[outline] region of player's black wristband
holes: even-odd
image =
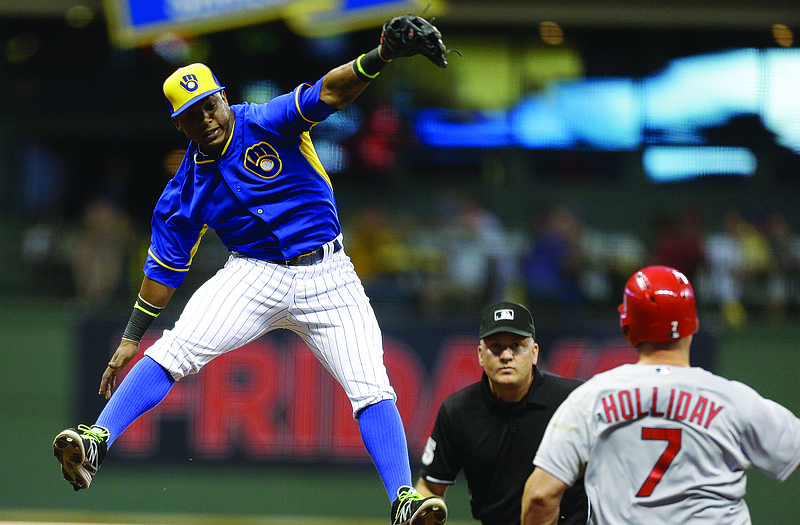
[[[135,303],[130,319],[123,333],[122,338],[139,343],[149,327],[162,311],[164,307],[158,307],[146,302],[140,295]]]
[[[357,77],[364,82],[368,82],[376,78],[387,62],[380,57],[379,51],[379,47],[378,47],[358,57],[353,63],[353,69]]]

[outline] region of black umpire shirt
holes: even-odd
[[[520,525],[521,501],[525,482],[533,470],[533,460],[550,418],[569,393],[583,382],[540,371],[534,365],[534,379],[526,397],[516,403],[504,403],[492,394],[485,372],[480,382],[470,385],[446,398],[439,410],[433,430],[422,457],[421,477],[433,483],[452,485],[463,468],[470,495],[472,515],[484,525]],[[587,520],[587,500],[582,478],[566,491],[562,500],[560,524],[585,524]]]

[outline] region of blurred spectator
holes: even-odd
[[[731,210],[725,214],[723,231],[709,234],[706,243],[706,252],[708,263],[708,290],[718,303],[727,322],[734,326],[741,326],[746,322],[747,314],[745,295],[756,302],[753,306],[762,306],[756,303],[766,296],[763,292],[770,267],[772,263],[772,252],[765,236],[737,210]],[[754,289],[756,293],[747,293]]]
[[[699,271],[705,263],[705,236],[702,230],[702,219],[699,210],[693,207],[685,208],[682,218],[677,218],[669,213],[658,214],[653,221],[653,229],[655,233],[655,243],[650,252],[648,264],[658,264],[675,268],[683,272],[691,282],[695,282]]]
[[[129,216],[124,209],[107,200],[98,199],[88,203],[84,208],[80,224],[67,245],[77,296],[92,306],[103,306],[114,298],[115,293],[128,294],[126,269],[135,240]]]
[[[768,289],[769,311],[778,318],[783,318],[791,305],[797,301],[800,282],[800,240],[792,232],[788,221],[783,213],[773,212],[769,219],[766,232],[767,240],[773,255],[773,262],[769,276]]]
[[[402,133],[403,129],[400,117],[394,109],[389,104],[381,104],[371,111],[355,140],[356,153],[354,156],[361,170],[373,173],[386,173],[396,168],[398,161],[398,147],[404,141]]]
[[[421,307],[428,309],[455,308],[470,311],[485,303],[497,302],[513,292],[512,287],[517,279],[517,265],[523,249],[524,238],[520,235],[506,230],[499,218],[479,200],[460,196],[445,196],[438,199],[433,228],[427,236],[424,232],[415,232],[415,249],[426,255],[427,267],[438,273],[428,277],[420,291]],[[441,263],[438,268],[430,264],[431,258],[429,253],[432,246],[438,252]]]
[[[584,298],[595,307],[616,307],[620,301],[612,291],[623,287],[626,277],[642,266],[647,253],[644,243],[634,232],[622,230],[603,230],[592,228],[586,224],[582,224],[581,247],[581,288]]]
[[[751,282],[764,281],[773,263],[773,254],[768,240],[762,230],[765,221],[761,220],[758,216],[751,220],[738,213],[731,214],[734,230],[741,242],[744,265],[745,279]]]
[[[65,191],[67,184],[67,179],[64,168],[65,163],[65,156],[54,147],[42,141],[34,139],[23,139],[19,148],[19,164],[16,171],[20,178],[17,183],[20,198],[12,201],[13,206],[18,207],[19,213],[26,218],[46,222],[51,221],[58,222],[66,206]],[[45,224],[38,224],[39,229]]]
[[[501,220],[477,200],[471,199],[463,199],[457,202],[457,214],[449,224],[444,224],[443,236],[447,276],[450,286],[449,294],[451,298],[472,304],[496,302],[502,300],[505,289],[512,276],[513,253],[504,245],[505,233]]]
[[[737,212],[729,212],[724,219],[724,230],[717,232],[713,232],[707,235],[706,242],[707,278],[704,293],[699,297],[706,298],[704,302],[712,301],[719,305],[728,323],[737,326],[742,325],[746,318],[746,313],[742,304],[742,290],[741,281],[744,271],[744,258],[740,240],[736,234],[738,218]]]
[[[583,267],[583,254],[581,244],[582,224],[573,212],[567,206],[559,205],[547,213],[538,230],[533,235],[531,248],[523,263],[522,275],[530,303],[567,306],[580,305],[584,300],[580,280]]]
[[[93,307],[107,305],[116,296],[129,296],[127,268],[134,255],[139,243],[132,220],[126,206],[135,170],[132,158],[122,153],[112,153],[106,158],[102,168],[101,177],[97,184],[98,194],[90,199],[82,209],[78,225],[69,237],[65,247],[72,272],[77,296]]]
[[[68,296],[72,293],[68,267],[61,256],[59,243],[64,223],[64,211],[72,204],[66,196],[67,179],[65,171],[66,156],[55,147],[42,140],[23,138],[18,143],[16,160],[11,181],[13,186],[6,190],[13,196],[9,201],[9,210],[26,222],[21,233],[19,252],[27,272],[15,277],[14,288],[25,281],[34,294],[45,293],[52,296]],[[8,247],[3,255],[9,258],[6,264],[15,265],[10,259],[12,248]]]
[[[384,203],[374,201],[355,215],[350,221],[352,230],[347,236],[347,250],[353,264],[360,277],[369,297],[376,302],[404,303],[410,301],[414,291],[411,281],[413,271],[411,250],[404,242],[388,212]]]

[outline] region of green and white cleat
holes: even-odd
[[[103,427],[95,425],[90,427],[86,425],[78,425],[77,429],[67,429],[58,434],[53,443],[54,454],[61,464],[64,479],[72,485],[75,491],[88,488],[107,452],[107,442],[110,436],[108,430]]]

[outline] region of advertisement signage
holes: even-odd
[[[130,48],[152,44],[166,35],[193,36],[257,24],[284,17],[294,31],[305,36],[326,36],[371,27],[378,27],[389,18],[409,12],[421,13],[425,11],[427,16],[439,14],[443,11],[441,0],[434,2],[413,0],[188,0],[103,0],[112,42],[121,48]]]

